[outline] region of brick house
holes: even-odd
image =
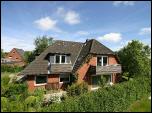
[[[1,63],[4,64],[12,65],[23,66],[25,65],[24,59],[23,54],[24,56],[24,50],[16,48],[13,48],[7,55],[6,57],[1,59]]]
[[[114,84],[118,82],[119,82],[120,75],[121,71],[121,66],[114,52],[96,40],[94,39],[91,39],[86,41],[85,43],[68,41],[54,40],[54,42],[43,52],[32,62],[22,71],[19,75],[24,77],[27,82],[29,90],[33,90],[38,87],[49,88],[64,89],[72,80],[73,76],[76,76],[77,78],[76,82],[79,83],[85,82],[88,83],[89,89],[94,89],[98,88],[98,83],[100,79],[101,76],[105,76],[106,80],[107,80],[107,84]]]

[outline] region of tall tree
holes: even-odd
[[[4,58],[5,56],[5,54],[2,48],[1,51],[1,58]]]
[[[47,38],[47,36],[43,36],[41,37],[37,37],[34,42],[35,47],[35,51],[34,49],[36,55],[38,55],[42,53],[51,43],[53,39],[54,38]]]
[[[117,54],[118,54],[120,61],[123,67],[123,72],[129,72],[129,76],[127,77],[131,78],[129,77],[134,77],[140,75],[149,75],[151,70],[151,61],[150,57],[151,53],[151,48],[147,45],[145,45],[137,40],[132,40],[132,42],[128,43],[128,45],[123,48],[120,50],[119,50]]]
[[[47,47],[53,43],[53,38],[49,37],[49,38],[46,36],[41,36],[43,37],[40,36],[38,37],[34,40],[35,49],[31,52],[27,51],[29,52],[25,52],[24,57],[25,61],[28,63],[32,62],[35,58],[37,56],[41,54]]]

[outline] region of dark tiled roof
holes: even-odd
[[[74,72],[79,68],[81,64],[85,59],[87,55],[92,54],[114,54],[114,52],[100,43],[96,40],[94,39],[90,39],[92,40],[89,40],[84,43],[68,41],[65,41],[57,40],[51,45],[43,52],[31,63],[19,74],[26,74],[30,75],[35,74],[48,74],[48,61],[46,57],[49,55],[47,54],[55,53],[66,54],[70,54],[71,56],[71,64],[69,65],[63,65],[63,66],[55,64],[54,65],[50,65],[52,66],[51,71],[51,73],[70,72]]]
[[[76,62],[74,66],[73,71],[74,72],[79,68],[81,64],[84,60],[88,54],[116,54],[114,52],[102,44],[96,40],[95,39],[91,39],[91,40],[86,41],[84,44],[82,49]]]
[[[71,55],[71,63],[72,63],[70,67],[66,68],[64,68],[65,73],[66,71],[69,72],[69,68],[72,72],[72,66],[77,58],[79,52],[81,47],[82,47],[82,43],[78,42],[65,41],[57,40],[51,45],[43,52],[31,63],[19,74],[23,74],[48,74],[48,60],[46,58],[47,55],[51,53],[69,54]],[[63,71],[63,69],[61,70],[60,66],[54,65],[54,69],[52,66],[52,70],[53,68],[56,73],[58,71],[59,72]]]
[[[114,52],[99,42],[97,40],[93,39],[89,41],[92,41],[91,50],[90,48],[90,53],[99,54],[116,54]]]

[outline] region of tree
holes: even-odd
[[[25,52],[24,54],[24,58],[27,63],[29,63],[33,61],[36,57],[37,56],[39,56],[47,47],[53,43],[53,38],[47,38],[47,36],[44,36],[40,37],[40,36],[36,38],[34,42],[35,48],[34,50],[30,52],[30,51]]]
[[[32,62],[35,58],[35,57],[32,51],[25,51],[24,54],[24,59],[26,63],[28,63]]]
[[[1,51],[1,58],[4,58],[5,56],[5,54],[2,48]]]
[[[37,37],[34,42],[35,48],[34,52],[35,52],[36,55],[40,55],[52,42],[53,38],[47,38],[47,36],[43,36],[41,37]]]
[[[123,67],[121,68],[123,68],[123,72],[127,72],[129,73],[128,76],[128,80],[131,77],[135,77],[139,75],[148,75],[150,74],[151,64],[150,65],[151,61],[150,56],[151,52],[151,48],[147,45],[145,45],[137,40],[132,40],[132,42],[128,43],[129,44],[117,52],[118,56]]]

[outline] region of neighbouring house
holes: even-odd
[[[79,83],[85,82],[88,83],[89,89],[94,89],[98,88],[98,83],[100,79],[101,76],[105,76],[106,79],[108,84],[114,84],[118,82],[119,82],[121,75],[120,77],[121,71],[121,66],[115,53],[111,50],[96,40],[94,39],[91,39],[86,41],[85,43],[68,41],[54,40],[54,42],[43,52],[32,62],[19,74],[19,76],[23,76],[27,82],[28,86],[28,89],[32,91],[38,87],[49,88],[62,89],[66,88],[68,83],[72,82],[73,75],[77,77],[76,82]]]
[[[1,58],[1,63],[4,64],[11,65],[24,66],[25,64],[24,59],[23,55],[24,57],[24,50],[16,48],[13,48],[7,55],[5,58]]]

